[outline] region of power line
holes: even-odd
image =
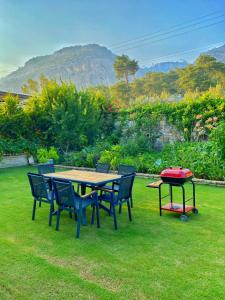
[[[212,48],[217,47],[221,44],[224,44],[225,42],[225,41],[221,41],[221,42],[210,44],[206,46],[195,48],[190,49],[188,50],[182,51],[171,53],[167,55],[158,57],[151,59],[151,62],[160,60],[161,59],[162,59],[174,56],[174,55],[178,55],[192,52],[198,50],[210,50]],[[150,60],[146,61],[144,61],[146,65],[147,64],[150,63]]]
[[[211,19],[217,18],[223,16],[224,16],[224,14],[217,16],[215,16],[210,18],[208,17],[222,12],[225,11],[225,8],[224,10],[216,11],[206,15],[201,16],[196,19],[183,23],[178,24],[171,27],[169,31],[165,31],[159,30],[151,34],[146,34],[142,36],[122,42],[113,44],[108,47],[110,47],[115,49],[117,48],[121,48],[124,46],[137,42],[145,40],[147,36],[149,40],[152,37],[156,38],[155,37],[171,33],[172,32],[179,30],[195,25],[208,21]],[[207,20],[199,21],[199,20],[207,18],[209,19]],[[170,30],[174,28],[178,28],[173,30]],[[194,22],[196,23],[192,24],[190,24]]]
[[[198,50],[202,50],[206,51],[219,46],[223,44],[225,44],[225,41],[220,41],[222,42],[215,43],[200,47],[196,48],[194,48],[182,51],[174,52],[167,55],[159,56],[155,58],[151,59],[151,61],[156,61],[160,59],[162,59],[176,55],[192,52]],[[149,58],[148,60],[145,59],[141,61],[146,63],[147,61],[150,62]]]
[[[225,21],[225,19],[221,20],[217,22],[216,22],[203,26],[192,29],[176,34],[166,37],[159,39],[153,40],[152,43],[154,43],[165,40],[182,35],[190,32],[198,30],[207,28],[213,26],[214,26],[221,23]],[[124,50],[124,51],[128,51],[132,49],[138,48],[146,45],[147,43],[148,45],[148,42],[144,42],[144,43],[138,45],[125,49]]]

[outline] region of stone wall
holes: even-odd
[[[34,162],[32,157],[31,156],[28,160],[27,157],[25,154],[21,154],[23,155],[9,156],[3,156],[3,158],[0,162],[0,168],[5,168],[12,167],[23,166],[28,165],[28,161],[29,163],[33,163]]]
[[[156,149],[161,149],[165,143],[173,143],[177,141],[182,141],[184,140],[182,136],[178,130],[177,131],[176,127],[168,123],[168,122],[165,117],[160,122],[159,126],[160,128],[160,136],[156,141],[155,145],[154,145]]]

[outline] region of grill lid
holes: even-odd
[[[193,176],[193,173],[188,169],[187,169],[180,167],[170,167],[170,168],[163,170],[160,175],[161,177],[176,178],[188,178]]]

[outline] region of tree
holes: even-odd
[[[77,91],[74,85],[70,83],[61,82],[60,84],[54,80],[50,80],[43,86],[42,91],[38,94],[34,94],[28,101],[24,109],[30,120],[30,130],[42,146],[48,147],[54,145],[59,149],[64,152],[79,150],[88,145],[92,144],[101,136],[105,137],[109,127],[114,122],[106,122],[107,115],[112,114],[109,112],[110,102],[97,91]]]
[[[22,108],[18,97],[10,94],[9,94],[4,97],[4,101],[0,106],[0,138],[7,139],[7,138],[12,139],[17,139],[25,136],[28,130],[26,127],[26,123],[27,119]]]
[[[208,55],[200,55],[200,56],[193,65],[189,65],[185,68],[181,69],[176,69],[179,77],[177,82],[179,89],[182,94],[188,91],[199,91],[199,92],[208,90],[211,87],[215,87],[218,83],[225,87],[225,64],[217,61],[215,58]]]
[[[124,78],[126,82],[126,83],[128,87],[129,81],[129,77],[130,75],[134,75],[138,70],[139,69],[138,62],[134,60],[131,60],[127,55],[123,55],[121,56],[117,56],[117,58],[116,58],[113,66],[116,73],[117,78],[119,79]]]

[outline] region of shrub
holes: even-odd
[[[215,142],[217,148],[222,159],[225,159],[225,122],[221,122],[218,127],[212,131],[211,136],[210,134],[210,139]]]
[[[179,166],[186,167],[192,170],[195,176],[199,178],[211,179],[224,180],[225,172],[225,168],[224,161],[219,154],[217,146],[214,142],[193,142],[191,143],[188,142],[184,143],[176,143],[173,145],[169,145],[165,147],[162,153],[162,166]]]
[[[15,155],[24,153],[28,155],[33,155],[36,151],[36,145],[30,141],[26,140],[21,138],[21,139],[14,140],[6,139],[1,139],[0,142],[0,153],[8,155]]]
[[[225,166],[224,161],[221,156],[216,143],[214,142],[178,142],[174,144],[169,144],[160,152],[150,152],[140,153],[134,156],[129,156],[125,154],[121,145],[112,146],[110,150],[103,151],[100,160],[102,162],[106,162],[110,164],[112,169],[117,169],[118,165],[122,163],[130,165],[134,165],[137,171],[140,172],[155,174],[159,174],[162,170],[171,166],[182,166],[191,169],[196,177],[200,178],[224,180],[225,172]]]
[[[37,151],[37,158],[39,163],[45,163],[50,159],[54,159],[52,160],[57,161],[59,157],[59,156],[56,149],[54,147],[50,147],[50,149],[49,150],[45,148],[39,148]]]

